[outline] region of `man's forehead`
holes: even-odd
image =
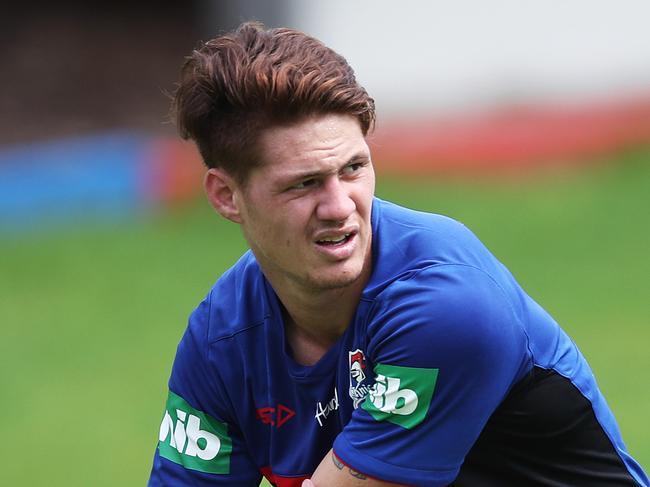
[[[284,124],[272,125],[261,131],[260,140],[267,150],[278,149],[288,146],[314,146],[325,145],[341,138],[350,139],[363,138],[359,121],[351,115],[333,114],[311,116],[290,124]],[[279,141],[282,145],[278,146]]]
[[[369,158],[369,152],[357,118],[346,115],[326,115],[317,117],[313,117],[291,125],[272,126],[260,133],[259,146],[263,165],[283,166],[287,171],[308,171],[311,166],[315,170],[322,169],[329,164],[336,165],[355,159]]]

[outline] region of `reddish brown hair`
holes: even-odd
[[[293,123],[313,114],[337,113],[348,114],[357,117],[364,137],[373,126],[375,117],[374,101],[356,81],[354,72],[345,59],[319,41],[301,32],[285,28],[266,30],[261,23],[251,22],[243,24],[235,31],[206,42],[188,57],[182,69],[180,82],[174,97],[172,108],[181,136],[195,141],[206,165],[210,167],[222,167],[240,182],[245,182],[250,170],[261,162],[255,145],[260,131],[273,124]]]

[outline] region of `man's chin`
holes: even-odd
[[[340,272],[330,275],[323,273],[316,275],[310,276],[309,282],[313,288],[320,290],[329,290],[342,289],[350,286],[356,283],[359,279],[361,275],[361,271],[356,271],[352,272]]]

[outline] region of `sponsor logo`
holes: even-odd
[[[227,474],[230,470],[230,456],[232,449],[232,443],[227,431],[227,425],[198,410],[193,408],[179,396],[170,391],[168,397],[166,408],[159,430],[159,451],[161,456],[188,469],[209,473]]]
[[[378,421],[388,421],[408,429],[413,428],[424,420],[428,411],[433,395],[438,374],[438,369],[406,367],[381,364],[377,364],[374,369],[376,374],[375,382],[361,407],[367,411]]]
[[[295,412],[289,408],[279,403],[276,407],[264,407],[256,410],[256,417],[263,423],[280,428],[288,421],[295,416]]]
[[[355,409],[359,407],[360,403],[365,399],[369,392],[370,388],[367,384],[363,384],[367,377],[366,370],[367,366],[364,353],[359,349],[348,352],[349,356],[349,395],[353,401],[353,405]]]
[[[328,402],[324,405],[319,401],[316,406],[316,411],[315,418],[321,427],[323,426],[323,421],[326,420],[330,413],[334,411],[339,409],[339,401],[338,394],[336,388],[334,390],[334,397]]]

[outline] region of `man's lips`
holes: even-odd
[[[333,246],[340,245],[348,241],[352,236],[351,234],[345,234],[338,237],[334,237],[317,240],[317,245]]]
[[[347,229],[334,232],[330,231],[325,232],[321,232],[316,236],[315,241],[317,245],[330,247],[343,245],[354,238],[354,236],[359,232],[355,229]]]
[[[358,253],[362,244],[360,240],[362,234],[360,226],[354,225],[333,229],[325,229],[315,233],[313,241],[314,249],[316,253],[329,262],[343,262],[348,260]]]

